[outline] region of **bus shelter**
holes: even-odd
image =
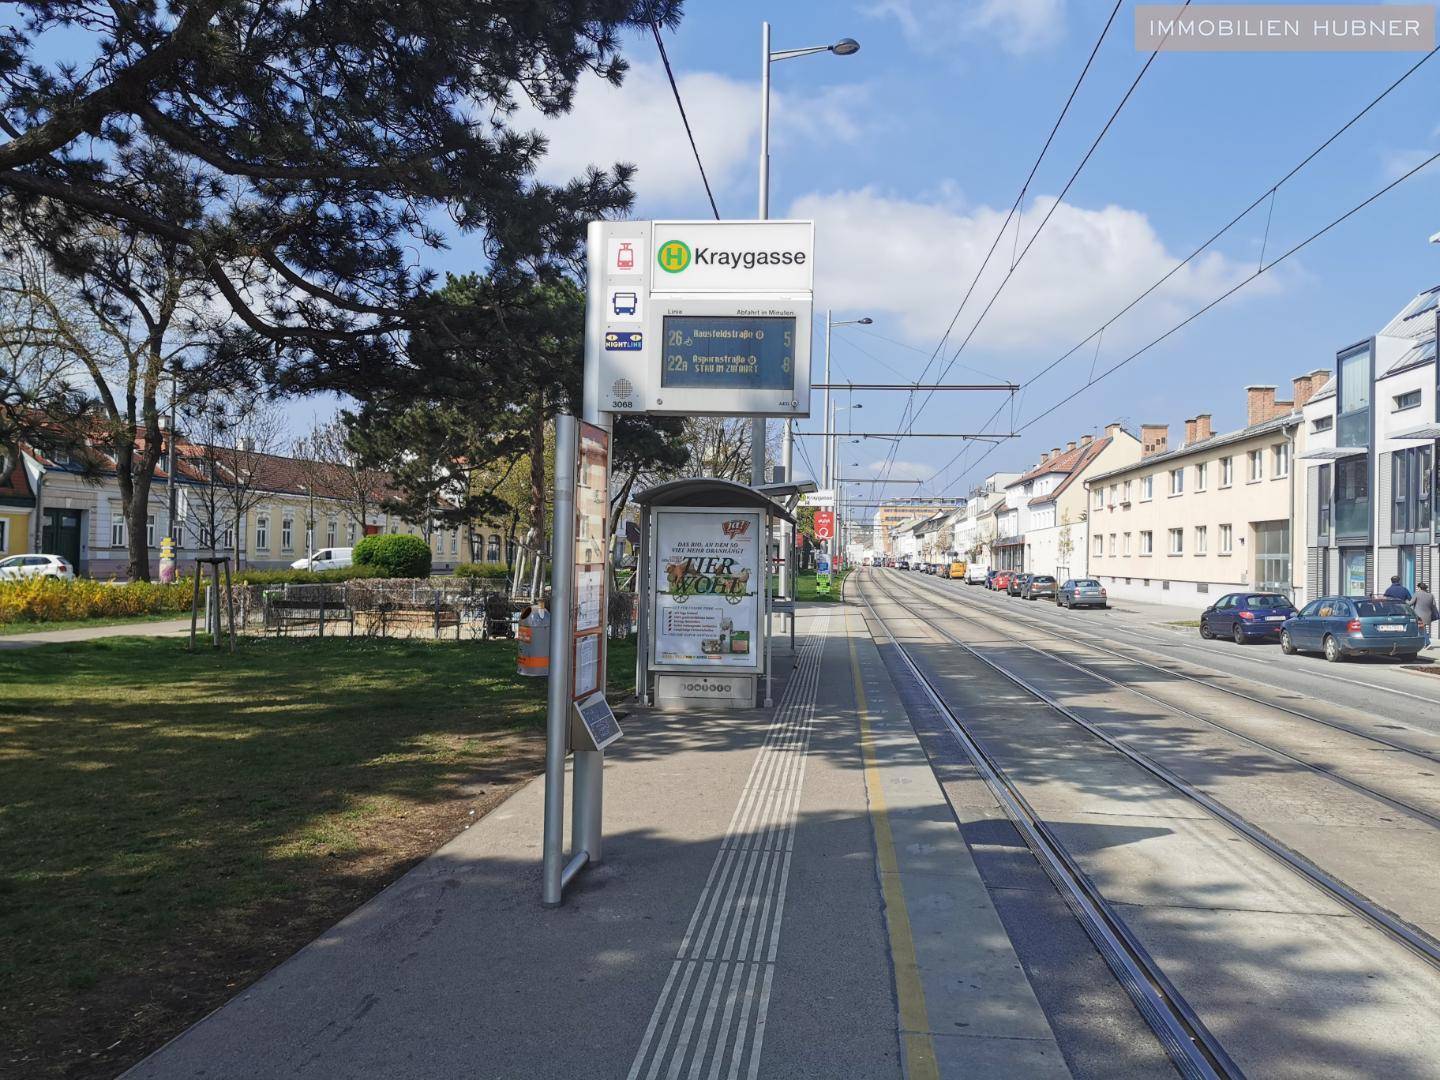
[[[641,610],[636,686],[644,704],[677,709],[697,705],[743,708],[773,704],[771,630],[773,552],[769,540],[775,523],[796,521],[789,510],[757,489],[732,481],[710,478],[688,478],[661,484],[634,497],[641,511],[640,565],[637,581]]]

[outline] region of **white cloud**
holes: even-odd
[[[1398,180],[1422,164],[1434,155],[1435,150],[1429,149],[1415,148],[1411,149],[1386,151],[1382,155],[1383,177],[1388,181]]]
[[[1005,217],[1005,210],[984,206],[966,207],[954,199],[914,200],[892,197],[867,188],[801,197],[790,208],[788,216],[816,220],[816,293],[818,305],[872,316],[918,345],[933,346],[944,332]],[[1062,203],[976,333],[972,344],[983,350],[1027,351],[1074,346],[1171,268],[1182,256],[1168,250],[1144,213],[1114,205],[1090,209]],[[1107,333],[1106,346],[1172,324],[1252,271],[1216,252],[1197,258]],[[1014,235],[1013,222],[965,309],[949,344],[953,351],[993,295],[1010,264]],[[1054,200],[1046,197],[1024,208],[1021,249]],[[1274,288],[1263,279],[1252,289]]]
[[[1051,46],[1064,38],[1066,17],[1066,0],[892,0],[880,0],[861,10],[873,18],[893,18],[912,47],[927,53],[941,53],[959,41],[979,38],[994,39],[1005,52],[1019,55]]]
[[[703,187],[668,80],[659,64],[634,64],[620,87],[590,78],[578,90],[572,112],[550,119],[527,105],[510,121],[516,128],[541,130],[549,139],[549,151],[537,172],[542,181],[560,182],[580,174],[591,164],[607,168],[619,161],[638,166],[634,186],[642,205],[683,203],[693,210],[704,205]],[[717,198],[742,186],[753,192],[758,168],[759,84],[705,72],[691,72],[676,78],[705,168]],[[789,142],[856,139],[863,133],[858,121],[868,90],[862,85],[849,84],[821,90],[806,96],[772,92],[772,155]],[[745,216],[753,211],[753,194],[741,206],[733,199],[720,209],[729,216]]]
[[[872,461],[858,466],[842,467],[841,475],[852,477],[858,476],[879,478],[883,477],[890,480],[930,480],[935,472],[935,466],[913,461],[897,460],[888,464],[884,461]]]

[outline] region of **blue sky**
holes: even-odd
[[[841,378],[877,382],[917,376],[958,303],[1111,8],[1101,0],[874,0],[868,3],[694,3],[667,44],[723,216],[755,214],[760,22],[769,17],[777,50],[855,36],[863,47],[854,57],[814,56],[774,66],[771,215],[817,219],[817,310],[834,305],[837,319],[872,315],[874,331],[837,330],[834,361]],[[1416,60],[1417,54],[1169,54],[1161,54],[958,362],[952,381],[984,381],[976,369],[1019,383],[1078,342],[1272,184]],[[1371,333],[1418,290],[1440,282],[1440,247],[1426,242],[1440,227],[1439,162],[995,453],[977,471],[935,473],[959,448],[955,441],[907,441],[891,474],[961,494],[991,469],[1022,468],[1046,450],[1113,421],[1170,423],[1173,434],[1195,412],[1213,412],[1217,431],[1243,425],[1245,384],[1275,383],[1287,397],[1291,377],[1332,364],[1337,348]],[[1440,147],[1440,58],[1435,58],[1292,181],[1197,263],[1105,334],[1096,363],[1101,371],[1253,271],[1264,247],[1272,258]],[[636,66],[624,90],[582,90],[575,116],[552,126],[551,175],[557,178],[587,162],[636,161],[637,217],[706,217],[708,206],[650,40],[637,37],[627,52]],[[1142,65],[1127,2],[1030,190],[1022,220],[1021,247]],[[1097,352],[1092,343],[1017,400],[1019,423],[1084,383]],[[916,430],[972,430],[994,410],[996,397],[937,395],[916,424]],[[904,394],[861,396],[865,430],[885,430],[898,424]],[[876,471],[890,443],[848,446],[842,473]],[[966,332],[1000,279],[985,279],[958,324]],[[463,267],[472,243],[459,237],[443,262]],[[1000,248],[1008,266],[1013,232]]]

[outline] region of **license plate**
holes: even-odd
[[[1378,630],[1382,632],[1398,633],[1406,631],[1405,625],[1390,624],[1378,625]]]
[[[1266,617],[1266,621],[1273,622],[1280,622],[1285,620],[1286,616],[1270,616]]]

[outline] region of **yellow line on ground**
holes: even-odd
[[[905,1074],[911,1080],[938,1080],[938,1068],[907,906],[904,895],[874,742],[854,637],[850,632],[850,615],[847,611],[846,624],[856,703],[860,724],[861,746],[869,808],[876,841],[877,857],[897,993],[900,1034],[904,1044]]]

